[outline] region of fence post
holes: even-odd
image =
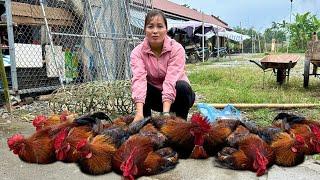
[[[4,91],[4,95],[5,99],[6,107],[9,113],[10,112],[12,111],[10,97],[9,93],[9,89],[6,75],[3,59],[2,54],[2,49],[0,49],[0,71],[2,83]]]
[[[7,30],[8,38],[8,42],[10,58],[10,62],[11,66],[10,65],[11,75],[12,90],[14,94],[14,95],[19,96],[18,91],[18,87],[17,72],[16,67],[15,52],[14,43],[13,26],[12,17],[11,0],[6,0],[5,2],[6,12]]]

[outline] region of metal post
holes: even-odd
[[[18,95],[18,87],[17,72],[16,67],[15,52],[14,43],[13,26],[12,17],[11,0],[6,0],[5,3],[6,9],[7,27],[8,41],[10,57],[11,68],[10,66],[11,71],[11,75],[12,91],[16,94],[14,95]]]
[[[205,39],[204,32],[204,14],[202,11],[202,62],[204,62],[204,37]]]
[[[217,34],[217,40],[218,40],[217,44],[218,42],[217,46],[218,48],[217,53],[217,57],[219,60],[220,55],[220,51],[219,53],[220,47],[220,39],[218,35],[218,31]]]
[[[41,7],[45,22],[46,28],[47,30],[50,43],[51,51],[52,51],[53,59],[55,65],[58,69],[59,80],[62,87],[64,90],[64,86],[62,77],[61,68],[60,69],[56,60],[56,55],[53,43],[51,34],[47,20],[46,15],[44,8],[44,0],[40,0],[40,3]]]
[[[6,107],[9,113],[10,112],[12,111],[11,103],[10,99],[9,90],[7,79],[7,78],[6,74],[3,60],[2,55],[2,49],[0,49],[0,74],[1,78],[4,91],[4,95],[5,99]]]

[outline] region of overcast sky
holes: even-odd
[[[240,21],[242,27],[253,27],[258,30],[261,31],[266,28],[271,26],[272,21],[279,22],[285,19],[289,22],[290,16],[290,0],[169,0],[178,4],[187,4],[196,9],[202,11],[207,14],[212,14],[219,17],[227,23],[228,23],[230,27],[240,26]],[[318,19],[320,16],[320,0],[293,0],[292,14],[307,12],[309,11],[317,15]],[[292,21],[294,18],[292,15]]]

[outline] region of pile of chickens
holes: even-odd
[[[75,114],[64,112],[58,115],[47,116],[39,115],[32,121],[37,131],[27,138],[20,134],[15,134],[7,140],[8,147],[23,161],[31,163],[46,164],[58,161],[69,163],[77,163],[83,173],[95,175],[103,174],[113,171],[120,174],[126,179],[133,179],[138,177],[158,174],[173,169],[181,158],[205,159],[211,156],[216,156],[216,161],[227,168],[253,171],[259,176],[265,174],[268,168],[274,164],[282,166],[294,166],[303,162],[305,155],[320,153],[320,122],[309,120],[292,114],[282,113],[278,114],[271,127],[260,127],[249,121],[243,121],[232,119],[222,119],[211,123],[198,113],[194,113],[189,121],[173,116],[164,116],[150,117],[133,123],[133,116],[125,116],[112,120],[104,112],[98,112],[77,117]]]

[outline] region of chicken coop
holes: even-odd
[[[42,1],[28,0],[9,0],[1,3],[1,18],[2,22],[1,31],[3,35],[7,40],[7,51],[4,56],[7,77],[9,83],[10,93],[16,95],[36,93],[51,91],[68,84],[73,85],[87,82],[98,81],[108,81],[129,79],[131,73],[129,66],[129,55],[136,41],[140,40],[143,33],[136,30],[133,25],[130,13],[134,9],[139,12],[143,12],[147,11],[146,6],[150,6],[151,2],[143,0],[125,1],[106,0],[102,2],[97,0],[67,0]]]

